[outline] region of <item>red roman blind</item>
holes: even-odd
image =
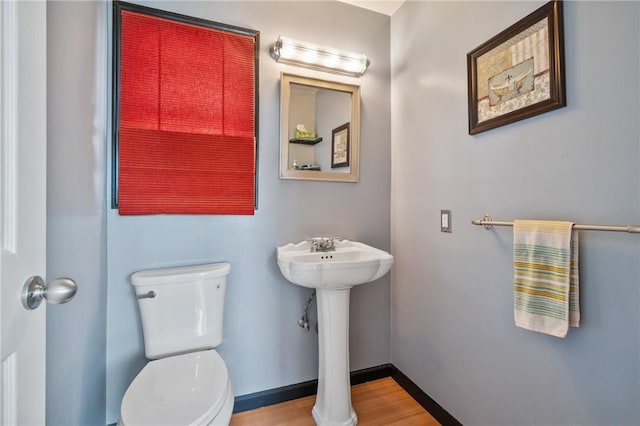
[[[123,9],[120,16],[120,63],[118,153],[118,208],[121,215],[170,213],[179,214],[253,214],[255,195],[255,74],[254,37],[180,22]]]

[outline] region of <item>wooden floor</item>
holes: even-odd
[[[352,387],[352,404],[358,416],[358,426],[390,426],[394,425],[413,426],[435,426],[440,424],[390,377],[381,379]],[[232,417],[230,426],[314,426],[311,411],[315,402],[315,395],[270,406],[235,414]]]

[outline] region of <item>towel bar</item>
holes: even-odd
[[[583,225],[575,224],[572,229],[583,230],[610,231],[616,232],[640,233],[640,225],[615,226],[609,225]],[[475,219],[470,222],[474,225],[478,225],[483,226],[486,230],[491,229],[492,226],[513,226],[513,222],[495,221],[487,214],[481,219]]]

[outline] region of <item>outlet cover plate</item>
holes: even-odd
[[[451,233],[451,211],[449,210],[441,210],[440,216],[441,220],[440,222],[441,228],[441,232]]]

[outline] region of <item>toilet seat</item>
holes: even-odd
[[[227,368],[219,354],[214,349],[173,356],[149,362],[136,377],[127,390],[122,402],[119,425],[210,425],[221,411],[228,412],[229,400],[233,402]],[[228,419],[216,419],[215,424],[228,424],[231,412]]]

